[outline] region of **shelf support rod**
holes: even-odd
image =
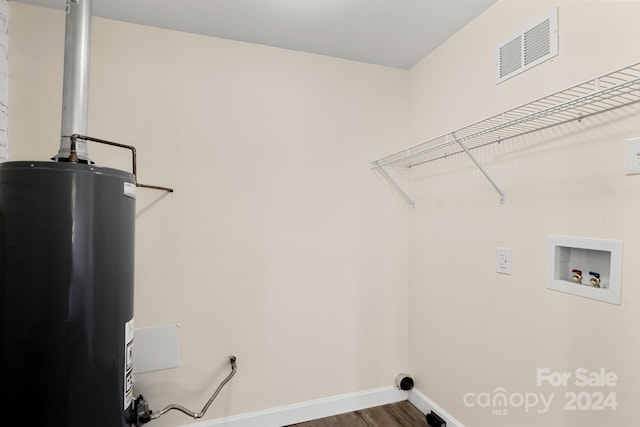
[[[381,165],[377,165],[373,167],[391,186],[394,190],[402,196],[405,201],[409,204],[411,208],[415,208],[415,204],[402,188],[399,186]]]
[[[458,139],[454,133],[452,136],[454,140],[458,143],[465,153],[473,162],[498,193],[500,197],[500,203],[505,203],[505,196],[503,191],[502,191],[491,177],[460,139]]]

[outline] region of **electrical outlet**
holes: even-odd
[[[512,274],[512,260],[511,249],[507,248],[497,247],[496,250],[496,272],[503,274]]]
[[[626,159],[627,170],[626,173],[627,175],[640,174],[640,138],[635,138],[627,140]]]

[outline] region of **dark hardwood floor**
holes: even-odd
[[[366,409],[307,422],[284,427],[393,427],[428,427],[425,416],[415,407],[408,401],[404,401],[395,403]]]

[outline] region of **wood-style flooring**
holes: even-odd
[[[394,403],[329,417],[312,421],[286,426],[284,427],[393,427],[428,427],[425,416],[414,406],[408,401]]]

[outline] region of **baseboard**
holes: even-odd
[[[444,420],[446,421],[446,427],[464,427],[463,424],[421,392],[414,388],[409,392],[408,399],[411,403],[423,413],[426,414],[433,411]]]
[[[396,387],[390,386],[364,391],[340,395],[258,411],[184,425],[181,427],[279,427],[354,411],[358,410],[407,400],[409,396],[409,392],[401,390]],[[459,427],[463,427],[460,423]]]

